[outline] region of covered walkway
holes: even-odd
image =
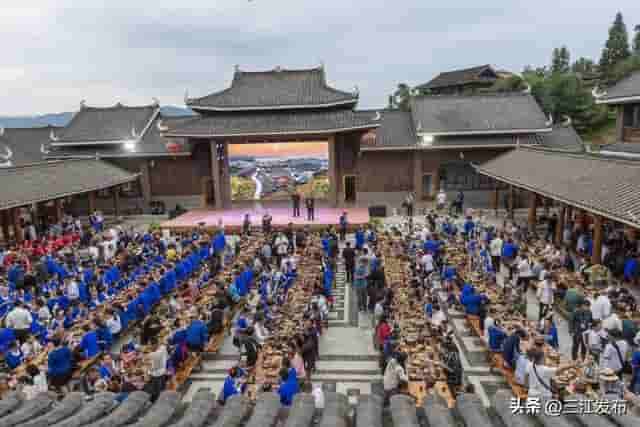
[[[531,228],[537,223],[536,208],[548,200],[560,205],[555,240],[560,243],[566,221],[575,215],[579,217],[590,216],[593,220],[593,242],[592,264],[598,264],[602,262],[601,248],[604,234],[603,227],[605,221],[613,221],[625,225],[635,232],[640,226],[640,162],[615,159],[585,154],[573,154],[546,149],[520,148],[504,154],[481,165],[473,165],[477,172],[529,193],[529,209],[528,221]]]
[[[24,239],[24,208],[27,208],[32,221],[36,222],[41,217],[46,223],[51,216],[53,224],[59,222],[64,213],[64,204],[72,197],[83,194],[88,194],[90,212],[94,211],[96,192],[105,189],[113,189],[112,194],[116,216],[120,213],[119,186],[138,179],[138,174],[128,172],[109,163],[96,159],[80,159],[78,160],[55,161],[35,163],[16,167],[0,168],[0,222],[5,243],[12,235],[14,241],[20,244]]]

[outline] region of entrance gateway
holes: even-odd
[[[327,141],[328,160],[327,173],[329,188],[327,202],[330,207],[338,207],[346,202],[355,202],[357,197],[357,161],[360,151],[360,141],[370,131],[379,126],[380,114],[373,111],[357,111],[358,92],[348,92],[335,89],[327,84],[323,67],[299,70],[286,70],[279,68],[271,71],[257,72],[247,72],[236,68],[230,88],[203,97],[186,99],[186,104],[200,116],[163,128],[163,136],[181,144],[208,146],[211,176],[203,179],[201,208],[229,209],[232,203],[231,180],[229,162],[229,145],[240,144],[311,143],[321,141]]]

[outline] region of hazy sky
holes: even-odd
[[[84,98],[88,105],[138,104],[149,103],[154,96],[163,104],[183,105],[185,90],[193,97],[222,89],[229,84],[235,63],[247,70],[270,69],[278,65],[291,68],[314,66],[324,62],[330,83],[345,90],[360,89],[362,107],[384,107],[388,95],[401,80],[414,85],[427,81],[441,70],[490,63],[498,67],[519,71],[527,64],[548,64],[552,48],[566,43],[573,58],[583,55],[597,59],[616,11],[622,11],[629,30],[640,23],[640,7],[637,0],[597,1],[573,0],[484,0],[480,1],[380,0],[113,0],[102,2],[87,0],[2,0],[0,8],[0,116],[76,110]]]

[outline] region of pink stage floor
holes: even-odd
[[[370,218],[367,208],[337,208],[319,207],[315,209],[315,221],[306,221],[306,209],[301,208],[301,216],[296,218],[292,217],[292,207],[252,207],[237,207],[219,211],[213,210],[192,210],[174,219],[162,223],[161,228],[184,229],[196,227],[202,222],[206,228],[216,227],[221,224],[227,228],[235,229],[241,227],[246,213],[250,214],[252,226],[260,226],[264,212],[269,212],[272,217],[272,226],[277,229],[285,227],[290,223],[299,227],[304,226],[321,227],[329,225],[338,225],[340,216],[343,212],[347,212],[348,221],[351,227],[368,223]]]

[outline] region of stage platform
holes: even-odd
[[[204,222],[204,227],[208,229],[216,228],[221,224],[229,231],[237,231],[241,229],[245,214],[249,213],[253,227],[260,227],[262,223],[262,217],[267,211],[272,217],[272,228],[277,229],[285,229],[291,222],[295,228],[308,226],[316,230],[332,226],[338,226],[340,215],[346,211],[350,230],[368,223],[370,219],[367,208],[339,208],[319,207],[315,209],[315,221],[306,221],[306,209],[301,208],[301,216],[296,218],[292,217],[292,207],[252,207],[238,207],[222,210],[192,210],[174,219],[162,223],[161,228],[170,229],[176,231],[183,231],[195,228]]]

